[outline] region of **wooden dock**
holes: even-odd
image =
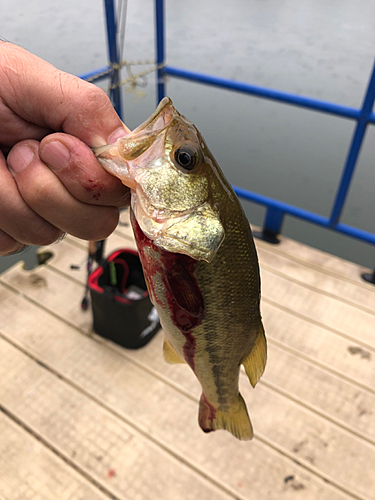
[[[253,422],[255,437],[251,442],[240,442],[226,432],[202,433],[197,422],[200,387],[189,368],[182,365],[168,365],[162,358],[162,331],[145,347],[136,351],[125,350],[93,334],[91,311],[82,311],[80,307],[86,277],[85,260],[87,253],[85,242],[70,237],[43,250],[44,255],[51,251],[53,257],[30,272],[24,270],[21,262],[0,275],[0,500],[328,500],[375,500],[375,287],[362,281],[359,266],[285,238],[276,247],[257,240],[262,276],[262,309],[269,348],[269,358],[265,374],[254,391],[241,372],[241,389]],[[118,248],[134,247],[130,226],[120,225],[107,243],[106,253]],[[81,270],[71,270],[71,264],[82,264]],[[129,216],[124,211],[122,220],[125,225]]]

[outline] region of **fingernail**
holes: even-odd
[[[43,162],[49,165],[53,169],[60,169],[67,165],[70,159],[70,153],[68,149],[59,141],[55,140],[50,142],[43,146],[40,155]]]
[[[7,161],[10,169],[15,173],[17,173],[21,171],[30,164],[34,157],[34,151],[30,147],[26,146],[19,146],[12,151],[9,155]]]
[[[118,139],[126,136],[130,132],[127,132],[124,128],[120,128],[112,134],[111,135],[108,139],[108,144],[114,144]]]

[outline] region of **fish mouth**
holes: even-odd
[[[172,100],[168,97],[164,97],[160,102],[155,110],[149,118],[130,133],[126,138],[131,135],[136,134],[147,131],[152,132],[156,134],[164,129],[178,112],[174,107]]]
[[[131,172],[131,167],[130,162],[136,159],[148,150],[154,144],[158,137],[168,126],[173,119],[178,113],[174,107],[171,98],[165,97],[160,102],[153,114],[144,122],[123,138],[118,139],[115,144],[109,145],[105,145],[92,149],[98,160],[105,170],[119,178],[125,185],[134,190],[136,187],[136,183]]]

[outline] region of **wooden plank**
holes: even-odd
[[[285,323],[289,328],[289,336],[286,328],[281,328],[284,337],[284,341],[288,347],[296,353],[298,342],[294,344],[294,336],[300,341],[299,344],[298,349],[307,356],[316,356],[318,360],[323,366],[326,364],[325,368],[337,371],[345,374],[345,369],[348,367],[347,364],[348,359],[357,362],[355,363],[349,364],[349,372],[351,372],[353,377],[356,377],[356,381],[358,381],[357,373],[359,370],[360,375],[364,375],[364,379],[369,388],[373,388],[373,378],[374,374],[373,363],[370,363],[373,359],[371,351],[367,351],[361,348],[360,346],[351,344],[346,337],[342,337],[327,329],[321,325],[315,324],[316,323],[314,319],[310,318],[303,319],[295,316],[293,312],[288,310],[278,309],[278,305],[271,302],[263,304],[263,310],[266,306],[272,314],[265,313],[267,332],[270,336],[270,330],[267,317],[271,318],[275,318],[275,311],[278,311],[279,315],[283,316],[284,314]],[[367,415],[367,420],[369,413],[369,400],[364,401],[362,392],[360,396],[356,396],[356,403],[358,410],[358,414]],[[359,434],[370,431],[370,435],[373,429],[367,425],[365,421],[360,421],[359,428],[355,430]],[[295,326],[298,322],[302,325],[309,325],[311,332],[306,337],[306,326],[303,328],[295,328],[290,324],[292,319]],[[316,391],[304,391],[303,386],[301,391],[302,397],[304,392],[310,395],[314,393],[314,397],[310,399],[309,404],[314,406],[314,399],[316,396]],[[296,372],[294,365],[293,369],[296,376],[301,376],[301,370],[303,367],[308,368],[309,364],[305,365],[300,360],[300,366]],[[349,398],[346,402],[346,406],[341,406],[341,399],[340,403],[334,398],[335,404],[341,408],[350,407]],[[280,321],[275,321],[274,333],[280,329]],[[289,386],[287,390],[291,392],[293,398],[294,397],[300,398],[293,393],[294,388]],[[283,365],[288,366],[289,359],[279,363],[282,369]],[[342,348],[340,352],[337,353],[336,346],[339,342]],[[317,408],[319,409],[323,405],[324,407],[324,398],[322,398]],[[273,339],[277,342],[281,342],[277,339],[277,335],[272,336],[271,332],[271,344]],[[279,390],[284,390],[280,385],[272,385]],[[330,345],[331,348],[326,352],[324,346]],[[345,412],[344,410],[342,415],[336,415],[335,418],[342,418]],[[327,334],[332,337],[324,340],[323,337]],[[327,388],[333,382],[329,379],[327,382]],[[319,331],[318,342],[316,342],[316,332]],[[332,348],[331,342],[335,337],[334,347]],[[279,380],[277,376],[278,374],[277,369],[275,372],[276,377],[275,380]],[[305,377],[309,375],[309,369],[306,370]],[[274,273],[273,269],[269,268],[270,274]],[[350,425],[355,426],[356,422],[354,420]],[[342,421],[341,425],[347,425],[347,422]],[[365,370],[360,370],[361,363]],[[292,280],[299,280],[292,276]],[[285,354],[281,349],[281,355]],[[282,384],[288,380],[282,380]],[[301,388],[298,384],[296,389]],[[280,278],[287,278],[285,275]],[[319,375],[319,371],[314,375]],[[314,381],[314,377],[309,378]],[[316,384],[317,389],[320,384]],[[325,280],[325,276],[323,276],[323,281]],[[278,344],[272,347],[276,348]],[[326,283],[322,283],[325,287]],[[363,362],[367,360],[367,364]],[[356,394],[352,392],[352,396]],[[323,353],[323,358],[320,354]],[[283,304],[281,307],[285,307]],[[347,358],[345,361],[345,355]],[[349,416],[352,417],[351,413]]]
[[[26,295],[37,303],[41,303],[52,313],[62,318],[67,322],[75,326],[85,333],[90,333],[92,326],[92,318],[90,312],[81,310],[81,302],[84,291],[82,285],[55,272],[49,266],[39,266],[32,270],[28,271],[24,269],[22,263],[17,263],[2,274],[0,278],[0,281],[9,285],[19,292]],[[70,321],[72,317],[75,321]]]
[[[333,296],[341,300],[352,304],[360,308],[364,308],[375,315],[375,286],[364,283],[355,283],[351,280],[333,275],[307,263],[303,263],[290,256],[284,256],[276,253],[261,246],[258,246],[258,254],[261,268],[266,269],[303,285],[306,285],[329,296]]]
[[[321,418],[261,386],[257,390],[255,397],[248,384],[243,388],[258,435],[264,438],[241,444],[227,433],[202,434],[197,424],[197,394],[187,396],[170,385],[167,381],[132,363],[124,362],[124,357],[84,336],[11,291],[0,289],[0,299],[5,313],[0,328],[3,335],[26,349],[43,362],[109,408],[136,429],[151,436],[153,440],[218,484],[225,483],[241,498],[289,499],[294,486],[298,485],[299,499],[317,499],[370,498],[368,493],[374,487],[372,473],[374,462],[374,448]],[[321,441],[314,457],[314,465],[309,460],[310,446],[300,451],[296,448],[301,442],[316,443],[319,436],[329,445],[325,449]],[[191,376],[187,367],[179,366],[175,370],[183,370],[183,377]],[[293,485],[284,479],[294,476]],[[231,457],[229,463],[223,456]],[[15,314],[22,308],[22,315]],[[351,474],[346,474],[349,466]]]
[[[280,309],[277,304],[268,303],[265,299],[262,305],[262,311],[269,345],[273,343],[309,360],[328,370],[332,371],[358,385],[362,386],[371,391],[375,390],[375,353],[373,348],[365,347],[356,340],[350,340],[337,334],[333,331],[308,319],[296,316],[293,311]]]
[[[323,295],[304,286],[290,281],[286,278],[277,275],[266,269],[262,269],[261,273],[262,277],[262,295],[264,300],[277,305],[285,310],[292,312],[310,320],[316,324],[328,327],[353,342],[360,342],[366,347],[375,348],[375,315],[363,310],[360,310],[354,306],[343,302],[333,297]]]
[[[25,422],[32,432],[88,477],[93,478],[97,484],[118,498],[129,499],[161,498],[165,500],[194,500],[198,498],[208,500],[212,499],[229,500],[235,497],[224,492],[158,446],[98,404],[57,377],[45,368],[7,342],[0,338],[0,358],[4,361],[0,365],[0,401],[4,409],[20,421]],[[60,492],[71,487],[61,477],[59,488]]]
[[[98,489],[22,428],[0,411],[0,498],[4,500],[107,500],[111,498]]]
[[[369,269],[336,256],[322,251],[281,235],[279,238],[281,243],[277,245],[273,245],[256,238],[256,244],[258,248],[262,247],[276,254],[282,255],[296,260],[303,264],[305,263],[314,266],[318,269],[325,271],[340,278],[346,278],[354,282],[362,285],[363,281],[361,277],[361,273],[370,271]]]
[[[268,366],[265,373],[263,382],[283,394],[296,400],[311,408],[350,431],[375,444],[375,425],[374,420],[375,394],[360,389],[355,385],[336,376],[299,357],[286,352],[275,345],[269,345],[269,353]]]

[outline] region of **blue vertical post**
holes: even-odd
[[[281,229],[284,217],[284,212],[278,208],[272,207],[268,207],[266,213],[265,219],[261,233],[254,232],[254,235],[270,243],[275,244],[281,243],[277,236],[281,233]]]
[[[156,34],[156,56],[157,65],[159,66],[165,63],[165,39],[164,16],[164,0],[155,0],[155,4]],[[165,68],[159,68],[157,71],[157,105],[165,96],[164,69]]]
[[[345,167],[342,175],[329,221],[330,226],[333,227],[337,224],[340,218],[343,207],[344,206],[356,165],[364,138],[366,130],[368,124],[368,120],[373,108],[375,96],[375,63],[373,69],[370,79],[358,120],[353,136],[347,157]]]
[[[119,57],[119,50],[117,42],[117,23],[114,5],[114,0],[104,0],[105,8],[107,32],[108,46],[109,58],[111,65],[118,66],[120,62]],[[111,75],[111,84],[113,87],[110,91],[110,97],[113,105],[121,119],[122,117],[122,111],[120,87],[118,85],[120,77],[120,72],[118,68],[113,68]]]

